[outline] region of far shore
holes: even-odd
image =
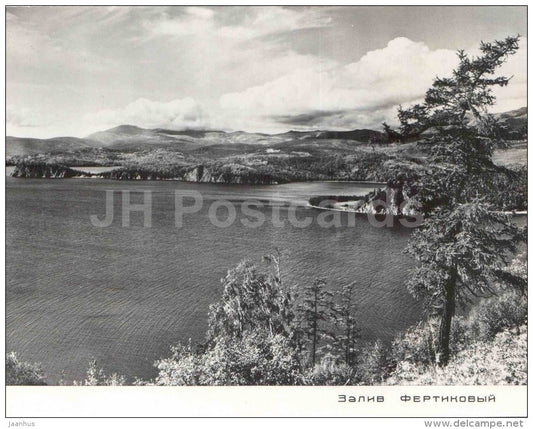
[[[385,182],[365,181],[361,181],[341,180],[322,180],[319,182],[330,183],[348,183],[363,184],[381,186],[385,186],[388,184]]]
[[[335,203],[333,207],[326,207],[314,205],[308,202],[307,207],[319,209],[323,210],[336,211],[348,213],[362,214],[364,215],[369,213],[355,209],[357,208],[351,209],[349,204],[355,205],[355,203],[360,203],[361,200],[351,200],[340,203]],[[515,211],[503,211],[499,213],[501,213],[510,215],[515,216],[528,216],[528,211],[526,210]],[[365,195],[361,195],[361,198],[364,198]],[[360,183],[366,183],[365,181]]]

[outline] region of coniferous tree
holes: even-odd
[[[402,142],[403,138],[402,134],[394,130],[385,122],[383,122],[382,125],[385,133],[387,137],[387,143],[397,143]]]
[[[511,256],[516,250],[521,238],[521,232],[510,220],[510,216],[493,210],[488,204],[477,200],[470,203],[462,204],[451,210],[443,209],[435,213],[420,230],[416,231],[408,245],[408,250],[422,264],[412,271],[407,287],[414,296],[425,298],[431,314],[437,314],[440,318],[440,323],[437,341],[437,363],[445,365],[449,357],[451,325],[457,304],[464,306],[472,302],[472,298],[494,295],[507,286],[514,286],[523,291],[526,286],[524,280],[505,269]]]
[[[496,174],[511,174],[501,167],[495,166],[492,161],[493,150],[499,142],[496,121],[486,110],[496,102],[491,87],[508,85],[508,77],[494,77],[495,70],[518,49],[518,37],[510,37],[504,40],[480,44],[481,55],[470,58],[462,51],[458,52],[459,64],[450,78],[437,78],[426,94],[424,103],[405,109],[400,108],[399,117],[404,135],[420,135],[425,132],[431,150],[428,173],[421,175],[416,185],[419,190],[418,196],[428,216],[424,225],[413,235],[407,250],[422,264],[413,271],[408,283],[409,290],[415,295],[426,298],[428,311],[440,318],[437,357],[438,364],[445,365],[449,357],[451,325],[457,303],[464,306],[473,297],[497,293],[502,286],[524,287],[523,282],[505,269],[507,261],[522,236],[520,231],[511,222],[509,217],[497,212],[498,207],[492,207],[482,199],[492,191],[493,179]]]
[[[333,347],[339,354],[346,365],[350,366],[354,364],[356,356],[358,344],[360,337],[360,330],[358,327],[356,319],[356,305],[354,295],[355,284],[353,283],[343,286],[340,295],[340,302],[334,306],[333,311],[334,322],[337,330],[333,335]]]
[[[330,337],[330,332],[327,328],[327,324],[332,322],[332,298],[333,294],[329,291],[325,290],[326,283],[324,279],[317,279],[303,289],[302,300],[298,308],[301,335],[309,352],[309,358],[312,366],[315,367],[318,349],[322,339]]]

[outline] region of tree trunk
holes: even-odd
[[[315,365],[316,354],[317,332],[317,320],[318,316],[317,311],[317,304],[318,296],[317,298],[317,293],[315,290],[314,303],[314,308],[313,329],[313,334],[312,355],[312,362],[313,368]]]
[[[347,326],[348,326],[346,334],[346,344],[345,357],[346,363],[349,367],[350,363],[350,328],[348,324],[350,322],[347,322]]]
[[[450,278],[445,286],[445,301],[440,325],[439,334],[438,352],[436,358],[437,364],[440,366],[444,366],[448,363],[450,352],[449,348],[450,342],[451,324],[455,311],[456,272],[454,271],[450,276]]]

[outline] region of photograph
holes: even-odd
[[[163,387],[196,387],[220,387],[219,392],[266,395],[274,385],[311,395],[316,399],[355,417],[366,407],[388,407],[387,415],[423,415],[425,403],[442,407],[442,416],[475,416],[526,417],[528,371],[527,198],[527,6],[388,6],[322,5],[41,6],[9,5],[5,7],[5,357],[6,417],[38,417],[39,395],[56,405],[50,417],[89,416],[87,409],[73,410],[61,401],[92,392],[113,393],[164,392]],[[206,399],[206,414],[217,416],[216,406]],[[296,405],[293,414],[304,417],[313,412]],[[96,406],[89,417],[111,415]]]

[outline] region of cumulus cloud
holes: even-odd
[[[158,128],[156,127],[175,129],[204,128],[208,125],[208,116],[203,107],[193,99],[189,97],[182,99],[177,99],[167,102],[161,102],[140,98],[119,109],[109,109],[86,115],[85,120],[90,123],[103,127],[112,127],[124,124],[133,124],[141,127],[152,128]]]
[[[448,50],[431,50],[423,43],[401,37],[390,41],[385,48],[368,52],[359,61],[345,65],[336,65],[323,68],[319,67],[295,70],[291,73],[261,85],[249,88],[244,91],[226,94],[220,98],[220,105],[224,110],[233,111],[241,115],[251,111],[257,116],[268,117],[280,115],[300,115],[312,112],[358,112],[355,116],[361,121],[366,114],[371,121],[362,121],[369,124],[374,124],[376,117],[375,111],[389,111],[392,106],[413,101],[422,97],[436,75],[450,72],[456,62],[455,52]],[[379,120],[383,120],[383,114],[379,114]],[[347,116],[337,114],[339,119]]]
[[[425,93],[436,76],[448,76],[457,64],[457,57],[455,51],[444,49],[431,50],[425,43],[413,41],[403,36],[390,41],[384,48],[370,51],[359,60],[349,64],[326,67],[302,68],[261,85],[251,87],[246,90],[223,95],[219,102],[222,109],[236,116],[254,116],[257,122],[261,117],[266,128],[274,122],[295,125],[296,128],[323,127],[351,128],[360,127],[378,127],[382,121],[395,122],[398,105],[422,101]],[[499,111],[518,107],[525,102],[527,79],[525,71],[527,49],[522,45],[516,57],[511,57],[501,72],[505,75],[515,75],[509,87],[495,92],[501,99],[498,104]]]

